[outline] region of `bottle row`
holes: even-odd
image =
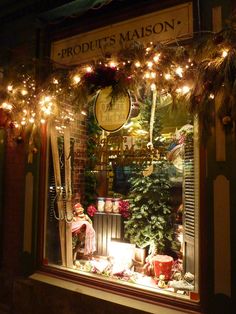
[[[115,213],[119,213],[119,203],[121,199],[120,198],[102,197],[98,197],[97,200],[97,208],[98,212]]]

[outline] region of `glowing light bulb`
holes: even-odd
[[[211,93],[209,96],[210,99],[214,99],[215,98],[214,94]]]
[[[182,77],[183,75],[183,69],[180,67],[178,67],[178,69],[177,67],[175,71],[178,76]]]
[[[223,50],[222,55],[223,59],[224,58],[228,55],[228,50]]]
[[[138,61],[136,62],[135,63],[135,67],[137,68],[141,67],[141,63]]]
[[[51,113],[51,108],[49,107],[44,107],[42,108],[43,112],[47,115],[50,115]]]
[[[111,68],[115,68],[117,65],[114,61],[110,61],[109,64],[109,65]]]
[[[7,88],[7,90],[11,92],[13,90],[13,86],[12,85],[8,85]]]
[[[92,67],[91,66],[87,66],[86,69],[87,74],[88,73],[92,72]]]
[[[48,102],[51,101],[51,96],[45,96],[44,100],[46,101],[44,102]]]
[[[34,119],[32,116],[29,120],[29,122],[33,124],[35,120]]]
[[[148,64],[147,65],[149,69],[152,68],[153,64],[154,63],[150,61],[146,63]]]
[[[26,89],[22,89],[21,92],[22,95],[24,96],[28,94],[28,91]]]
[[[13,107],[11,104],[5,102],[4,101],[0,107],[5,110],[11,111]]]
[[[45,124],[46,120],[42,118],[41,121],[40,119],[41,124]]]
[[[156,84],[154,83],[152,83],[150,88],[151,88],[152,91],[155,91],[156,89]]]
[[[145,73],[145,78],[148,79],[150,78],[150,73],[148,72]]]
[[[189,86],[186,85],[182,87],[182,92],[183,94],[187,94],[190,90]]]
[[[170,80],[171,76],[169,73],[166,73],[164,76],[166,80]]]
[[[53,84],[58,84],[60,82],[55,78],[53,78]]]
[[[77,84],[81,81],[81,79],[79,75],[75,75],[73,78],[74,83]]]
[[[88,114],[83,110],[82,109],[81,114],[86,116]]]
[[[155,72],[151,72],[150,74],[151,78],[156,78],[156,73]]]
[[[160,54],[156,54],[153,58],[153,60],[155,63],[159,62],[160,56]]]

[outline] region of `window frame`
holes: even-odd
[[[47,168],[47,152],[49,141],[47,126],[43,126],[41,130],[42,132],[41,150],[40,177],[39,200],[38,227],[38,239],[37,237],[38,250],[36,266],[36,273],[45,274],[53,278],[59,278],[69,283],[78,284],[88,287],[98,289],[102,291],[111,292],[119,296],[124,296],[134,300],[137,300],[174,309],[181,309],[185,311],[192,311],[192,313],[200,313],[207,307],[208,301],[213,290],[213,272],[208,270],[212,264],[212,260],[208,258],[212,255],[212,250],[209,244],[211,239],[210,232],[203,232],[203,230],[208,230],[209,213],[206,210],[207,203],[206,200],[206,185],[207,179],[206,174],[207,152],[209,147],[204,146],[200,138],[199,141],[199,221],[199,278],[199,295],[200,301],[184,300],[158,293],[130,287],[124,288],[123,284],[109,281],[109,284],[103,279],[77,273],[76,274],[72,271],[68,271],[49,265],[45,265],[43,258],[44,254],[45,224],[45,200],[47,196],[46,188]],[[59,35],[59,31],[51,28],[48,39],[52,41],[59,38],[64,38],[68,32],[77,34],[76,27],[72,30],[68,29]],[[83,24],[80,32],[87,31],[88,27],[94,29],[102,25],[95,25],[93,20],[90,27],[88,22]],[[168,1],[164,8],[181,3],[186,1]],[[152,4],[146,11],[162,9],[163,6]],[[198,11],[196,1],[192,1],[193,5],[193,13]],[[197,18],[193,27],[196,29]],[[209,278],[208,282],[204,278]],[[202,127],[200,123],[199,128]],[[122,18],[120,16],[118,20]]]
[[[48,150],[49,143],[48,128],[49,127],[45,126],[42,129],[41,153],[40,178],[40,191],[39,222],[38,226],[39,230],[38,245],[39,250],[38,251],[37,269],[36,273],[45,274],[53,278],[59,278],[68,283],[78,284],[87,287],[98,289],[102,291],[111,292],[119,296],[124,296],[134,300],[138,300],[143,302],[147,302],[153,305],[164,306],[170,308],[179,309],[201,313],[201,311],[205,306],[207,298],[207,283],[203,280],[206,269],[200,266],[202,265],[206,265],[207,261],[204,253],[207,241],[203,240],[203,232],[199,232],[199,276],[198,280],[199,286],[199,301],[184,299],[161,293],[154,291],[154,292],[140,288],[134,287],[110,280],[106,280],[93,275],[83,274],[77,271],[75,273],[72,269],[66,270],[54,265],[47,265],[43,259],[44,253],[45,225],[46,211],[45,211],[47,192],[46,193],[47,186],[46,182],[47,178]],[[206,223],[203,207],[204,193],[203,175],[205,172],[205,165],[206,150],[203,145],[199,145],[199,167],[200,171],[199,176],[200,184],[199,188],[200,192],[199,211],[199,225],[202,226]]]

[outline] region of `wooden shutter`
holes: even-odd
[[[194,249],[195,229],[195,179],[194,156],[194,143],[192,137],[188,137],[185,144],[184,153],[184,182],[183,189],[184,211],[184,222],[183,220],[184,226],[184,267],[186,272],[195,273],[194,266],[195,255],[194,253],[195,247]]]

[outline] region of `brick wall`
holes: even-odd
[[[1,283],[4,289],[0,289],[0,301],[3,297],[5,302],[11,298],[11,290],[13,282],[15,276],[19,276],[21,272],[21,262],[22,242],[23,226],[24,204],[24,182],[25,160],[25,147],[24,142],[18,143],[8,134],[6,142],[5,155],[5,165],[4,169],[3,194],[3,229],[2,233],[3,237],[2,246],[2,267],[1,272],[3,273]]]

